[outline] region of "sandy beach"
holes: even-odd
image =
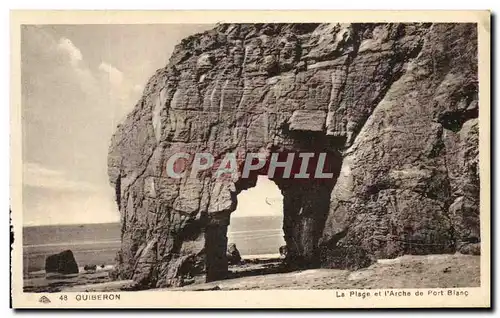
[[[392,259],[381,260],[367,268],[353,271],[334,269],[312,269],[289,272],[284,270],[279,259],[273,259],[247,260],[245,265],[230,266],[230,278],[226,280],[204,283],[203,276],[196,277],[193,284],[177,288],[153,289],[149,291],[202,291],[225,290],[259,290],[282,289],[375,289],[398,288],[447,288],[476,287],[480,286],[480,256],[453,254],[423,255],[408,255]],[[63,292],[103,292],[127,290],[133,281],[127,280],[92,284],[78,285],[63,288]]]

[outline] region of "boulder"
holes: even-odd
[[[75,274],[79,273],[79,269],[73,254],[71,250],[66,250],[64,251],[47,257],[45,263],[45,273],[71,274]]]
[[[241,263],[242,261],[242,259],[239,251],[234,243],[232,243],[228,245],[227,254],[228,263],[231,265],[236,265]]]

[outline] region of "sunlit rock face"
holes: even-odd
[[[476,26],[472,24],[223,24],[212,30],[186,38],[175,49],[167,66],[152,76],[136,106],[116,132],[110,145],[108,170],[111,183],[116,190],[116,201],[121,214],[122,247],[118,257],[117,273],[121,278],[134,279],[138,288],[182,285],[184,277],[206,271],[208,280],[224,278],[227,271],[227,228],[240,191],[255,186],[259,170],[244,179],[236,173],[218,177],[214,168],[201,171],[193,176],[189,173],[190,159],[185,163],[187,173],[179,179],[167,174],[168,158],[177,153],[211,153],[215,159],[214,166],[220,166],[227,153],[235,153],[238,159],[248,153],[279,154],[308,152],[326,154],[324,171],[332,176],[326,179],[307,178],[300,180],[286,178],[279,172],[272,178],[283,193],[284,232],[287,245],[287,264],[300,268],[314,266],[353,268],[367,266],[376,259],[408,254],[444,253],[457,251],[476,252],[479,240],[479,212],[477,38]]]

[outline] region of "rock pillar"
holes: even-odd
[[[318,242],[321,235],[328,212],[331,187],[327,185],[317,187],[313,185],[304,186],[299,184],[290,186],[282,191],[284,196],[284,217],[283,228],[288,250],[286,262],[291,266],[296,267],[315,267],[319,266]]]
[[[228,270],[227,247],[228,242],[227,235],[227,230],[229,223],[229,214],[223,218],[211,219],[205,229],[205,244],[206,266],[206,282],[224,279],[227,277]]]

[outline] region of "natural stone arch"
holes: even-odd
[[[331,192],[327,218],[318,243],[322,266],[348,268],[366,266],[376,258],[397,256],[406,253],[433,253],[478,250],[479,234],[479,212],[477,60],[477,26],[472,24],[431,24],[409,23],[353,24],[224,24],[204,33],[188,37],[176,47],[167,66],[156,73],[146,85],[143,96],[113,136],[108,157],[109,180],[115,189],[122,227],[122,247],[118,257],[116,274],[125,279],[134,279],[138,287],[156,287],[182,284],[182,276],[193,275],[203,268],[205,251],[205,230],[227,221],[234,207],[237,179],[224,185],[217,182],[206,172],[199,178],[171,179],[165,173],[165,161],[176,152],[209,152],[219,159],[226,153],[241,149],[245,152],[257,152],[268,148],[276,152],[298,151],[303,140],[307,145],[311,137],[327,146],[328,151],[342,152],[342,167],[336,185]],[[295,192],[293,183],[288,189],[286,183],[281,186],[291,193]],[[222,236],[214,229],[214,239]]]

